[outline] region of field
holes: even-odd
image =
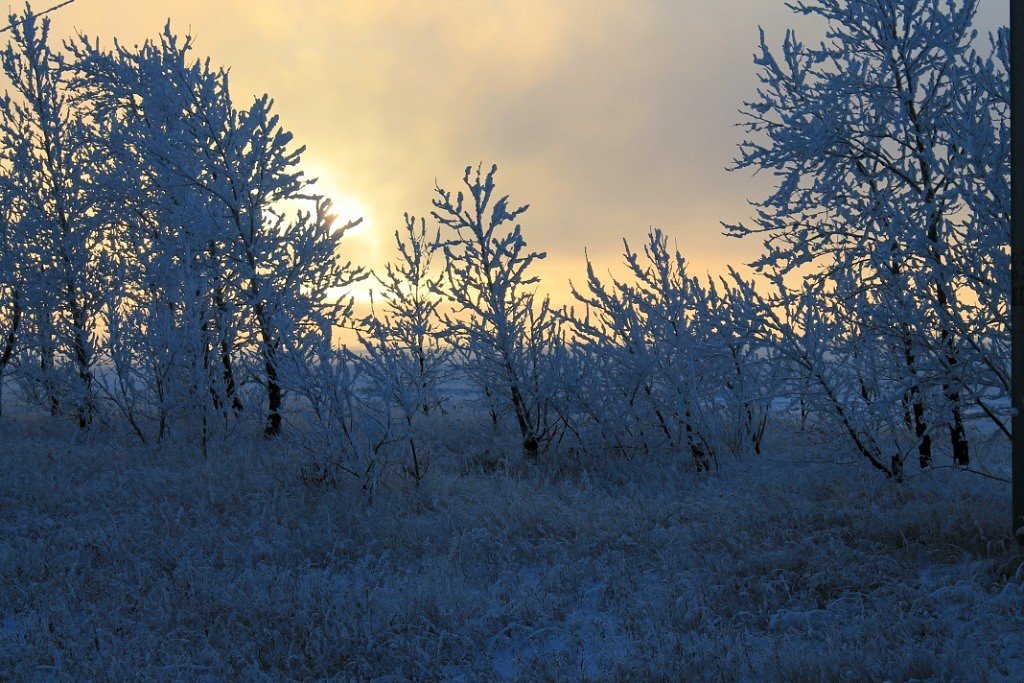
[[[206,459],[183,448],[145,449],[125,437],[95,431],[85,436],[22,416],[0,420],[0,679],[5,680],[746,680],[1023,680],[1024,671],[1024,558],[1007,537],[1008,484],[942,468],[896,486],[844,454],[790,446],[793,435],[774,434],[763,457],[722,462],[719,470],[698,475],[670,459],[618,460],[562,453],[528,464],[502,439],[449,418],[437,426],[429,474],[419,489],[397,480],[369,500],[355,485],[311,486],[301,480],[301,459],[291,445],[238,434]]]

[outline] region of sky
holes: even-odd
[[[618,264],[623,238],[638,246],[651,226],[663,229],[676,243],[697,274],[751,262],[761,247],[756,239],[736,240],[722,236],[720,222],[739,223],[752,215],[747,200],[762,198],[772,186],[770,176],[727,172],[742,135],[737,111],[757,86],[752,59],[761,25],[774,45],[780,43],[788,26],[814,33],[817,26],[792,14],[780,0],[263,0],[78,0],[52,15],[55,36],[65,37],[79,31],[108,44],[115,37],[130,45],[157,34],[169,18],[175,31],[195,35],[198,54],[231,68],[233,95],[239,106],[265,91],[274,98],[282,122],[307,149],[303,165],[334,200],[341,218],[364,217],[363,225],[346,237],[346,256],[359,264],[378,267],[393,254],[392,237],[405,212],[429,216],[434,185],[457,190],[466,165],[497,163],[497,189],[515,203],[531,205],[521,222],[529,245],[550,255],[537,268],[546,290],[565,302],[570,278],[582,281],[585,250],[600,269]],[[1006,0],[982,0],[978,26],[984,30],[1007,22]],[[39,0],[33,7],[43,10],[58,0]]]

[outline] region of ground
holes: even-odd
[[[355,485],[309,486],[291,445],[238,434],[204,459],[189,447],[148,448],[98,430],[82,438],[72,429],[15,417],[0,420],[0,665],[1,680],[667,680],[1024,680],[1024,557],[1008,537],[1009,485],[945,468],[892,485],[862,463],[794,447],[792,438],[774,437],[764,456],[724,461],[716,472],[698,474],[668,458],[626,460],[564,454],[526,463],[500,441],[454,422],[437,429],[429,474],[419,488],[398,481],[369,500]]]

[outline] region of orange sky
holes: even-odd
[[[197,36],[197,53],[231,67],[236,102],[265,91],[275,98],[282,121],[308,149],[305,165],[334,199],[344,218],[365,215],[365,226],[347,238],[350,259],[374,267],[391,256],[390,237],[404,213],[428,214],[435,177],[442,186],[455,188],[467,163],[499,164],[498,187],[515,202],[532,205],[522,222],[529,244],[550,254],[539,268],[547,290],[564,300],[567,279],[582,277],[584,246],[601,267],[617,264],[623,236],[638,244],[651,225],[671,234],[698,273],[752,260],[760,244],[722,238],[719,221],[738,222],[751,215],[745,199],[764,196],[771,179],[725,172],[740,137],[736,110],[757,84],[752,60],[759,23],[777,44],[787,26],[806,26],[776,0],[247,0],[80,0],[52,15],[55,35],[64,38],[74,31],[133,44],[158,33],[169,17],[177,31]],[[1005,23],[1006,1],[982,0],[981,27]],[[40,11],[58,0],[38,0],[33,6]]]

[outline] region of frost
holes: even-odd
[[[367,507],[355,483],[314,492],[280,481],[299,467],[290,446],[264,443],[257,423],[212,460],[172,448],[147,449],[110,434],[63,449],[75,428],[34,424],[25,418],[4,418],[0,505],[6,549],[0,556],[0,673],[1,677],[149,678],[234,677],[476,680],[706,678],[777,680],[947,678],[1013,680],[1023,671],[1024,559],[1004,531],[1008,492],[1001,483],[941,470],[897,486],[854,465],[806,464],[816,453],[792,449],[790,435],[770,436],[761,458],[724,461],[721,471],[697,477],[659,462],[602,463],[566,460],[557,468],[535,464],[487,471],[470,446],[438,457],[419,487],[385,487]],[[461,418],[437,414],[428,419],[436,439],[451,432]],[[516,436],[491,444],[508,463],[521,463]]]

